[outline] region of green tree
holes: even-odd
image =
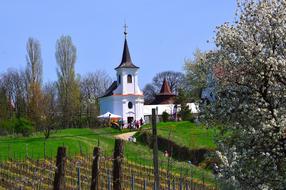
[[[168,114],[165,110],[162,114],[162,118],[163,122],[167,122],[169,119],[169,115],[170,117],[169,112]]]
[[[57,72],[58,76],[58,81],[57,83],[59,95],[59,101],[62,118],[62,125],[65,129],[65,127],[76,127],[79,118],[80,102],[80,94],[79,79],[76,78],[75,69],[74,69],[76,61],[76,48],[72,42],[71,36],[62,36],[57,40],[56,47],[56,51],[55,55],[58,66]]]
[[[184,68],[186,75],[187,80],[190,84],[191,88],[191,95],[194,99],[199,100],[201,99],[201,94],[203,89],[207,88],[210,82],[212,70],[209,64],[206,64],[206,58],[207,54],[197,49],[194,54],[194,58],[186,60]]]
[[[180,104],[181,109],[180,110],[179,115],[180,113],[181,118],[183,121],[187,121],[191,120],[191,112],[188,105],[187,104],[189,101],[189,95],[185,90],[181,89],[179,89],[177,99],[177,103]]]

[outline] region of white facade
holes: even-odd
[[[121,63],[116,69],[117,81],[115,81],[107,91],[105,95],[99,99],[100,107],[100,114],[103,114],[107,112],[111,112],[113,114],[120,115],[123,122],[125,124],[142,119],[144,120],[144,97],[142,92],[139,87],[138,80],[138,74],[139,68],[132,63],[126,39],[125,40],[123,54]]]
[[[150,123],[152,113],[152,109],[156,109],[158,116],[160,116],[164,113],[162,112],[167,112],[170,116],[174,115],[176,113],[180,112],[181,108],[181,106],[179,103],[175,109],[175,104],[160,104],[156,105],[144,105],[144,115],[145,123]],[[199,109],[197,104],[193,103],[187,103],[192,114],[197,114],[199,113]],[[159,122],[159,118],[157,118],[158,120]]]
[[[157,113],[158,115],[162,115],[163,112],[166,112],[171,115],[175,113],[173,112],[178,112],[182,109],[181,108],[180,104],[177,105],[177,109],[173,108],[175,107],[175,104],[160,104],[156,105],[144,105],[144,115],[147,116],[152,115],[152,109],[157,109]],[[199,112],[198,105],[194,103],[187,103],[192,114],[198,114]]]

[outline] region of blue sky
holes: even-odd
[[[198,48],[204,50],[214,48],[214,43],[207,43],[207,40],[213,41],[215,27],[227,21],[233,22],[235,15],[236,0],[132,0],[48,0],[44,1],[36,0],[1,0],[0,5],[0,73],[4,72],[9,68],[25,69],[26,42],[29,37],[34,37],[40,41],[42,50],[44,81],[52,81],[57,80],[55,54],[55,42],[62,35],[70,35],[77,48],[77,55],[76,72],[82,74],[99,70],[106,70],[114,79],[115,73],[114,68],[120,63],[124,41],[123,26],[125,20],[128,26],[128,41],[133,63],[140,67],[140,87],[151,81],[156,73],[168,70],[183,71],[184,60],[192,57],[194,51]]]

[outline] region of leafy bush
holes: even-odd
[[[31,122],[24,118],[13,118],[10,120],[4,120],[0,122],[0,135],[6,135],[15,133],[17,134],[21,134],[24,136],[28,136],[33,132],[34,128],[33,124]]]
[[[168,114],[165,110],[162,114],[162,118],[163,122],[167,122],[169,119],[169,112]]]
[[[193,123],[194,119],[194,118],[191,112],[189,111],[191,110],[181,110],[179,114],[180,114],[182,120],[185,121],[192,121]]]
[[[0,136],[4,136],[9,134],[13,132],[13,130],[9,123],[11,123],[7,120],[2,120],[0,123]]]
[[[33,127],[33,126],[31,122],[24,118],[18,118],[20,119],[16,119],[16,121],[14,127],[16,133],[21,134],[24,136],[28,136],[32,134],[34,128]]]

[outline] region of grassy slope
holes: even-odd
[[[214,137],[217,131],[214,128],[210,129],[206,128],[203,126],[199,125],[189,122],[165,122],[167,123],[162,123],[158,124],[158,135],[160,136],[168,139],[171,130],[171,134],[170,139],[176,143],[190,148],[193,149],[204,148],[211,149],[215,149],[216,147],[215,143],[214,142]],[[152,127],[150,125],[146,125],[143,129],[148,130]]]
[[[83,128],[85,129],[70,129],[60,130],[52,134],[50,138],[46,142],[46,148],[47,156],[55,158],[57,147],[63,145],[68,148],[68,154],[72,155],[80,153],[80,147],[82,147],[83,153],[91,154],[94,146],[97,146],[99,140],[100,146],[104,152],[102,153],[111,156],[113,151],[114,145],[114,135],[120,134],[121,132],[115,129],[109,128],[105,128],[93,130]],[[20,158],[24,158],[26,153],[26,146],[28,151],[29,156],[35,159],[44,157],[44,140],[43,135],[38,133],[30,137],[0,137],[0,160],[7,159],[9,153],[10,157]],[[152,150],[146,146],[141,144],[135,144],[128,141],[125,146],[125,157],[129,160],[136,163],[141,164],[152,166]],[[206,182],[212,182],[212,176],[210,172],[203,170],[199,169],[192,165],[192,171],[195,178],[200,179],[204,175]],[[183,167],[186,171],[189,167],[186,162],[176,162],[173,169],[180,171]],[[166,167],[167,159],[164,157],[162,151],[159,154],[159,159],[164,161],[161,167]],[[165,123],[158,126],[161,132],[161,127],[168,124]]]

